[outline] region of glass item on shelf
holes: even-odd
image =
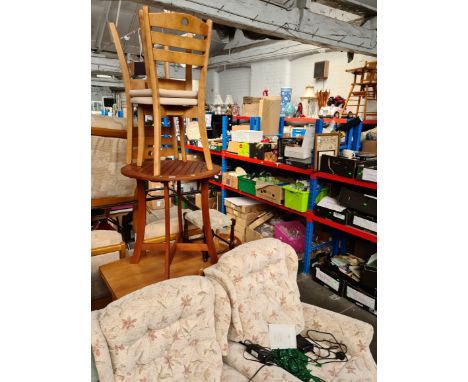
[[[291,102],[292,88],[290,87],[282,87],[280,91],[281,101],[281,110],[280,115],[285,115],[285,109],[289,102],[290,103]]]
[[[294,106],[290,101],[286,106],[284,110],[284,115],[287,117],[294,117],[296,110]]]
[[[233,105],[234,101],[232,96],[231,95],[227,95],[226,97],[225,104],[228,105]]]

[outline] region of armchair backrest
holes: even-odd
[[[298,266],[298,258],[292,247],[276,239],[268,238],[244,244],[226,253],[219,259],[218,263],[203,270],[206,277],[212,278],[222,285],[228,294],[231,305],[231,325],[228,338],[234,341],[242,341],[249,340],[264,346],[270,346],[268,323],[295,324],[297,334],[304,329],[304,317],[296,279]]]
[[[186,276],[157,283],[141,289],[115,301],[102,310],[93,312],[92,329],[92,348],[99,376],[101,381],[120,380],[124,381],[155,380],[219,381],[221,377],[222,363],[221,349],[216,339],[214,319],[214,288],[208,280],[199,276]]]

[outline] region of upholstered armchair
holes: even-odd
[[[228,300],[220,285],[203,277],[197,276],[186,276],[160,282],[141,289],[113,302],[101,310],[92,312],[92,350],[100,382],[121,381],[222,381],[242,382],[249,380],[224,362],[222,356],[227,350],[227,330],[229,323],[229,307],[224,302]],[[215,309],[222,306],[224,310],[218,312],[215,326]]]
[[[225,358],[226,363],[243,373],[247,377],[251,377],[258,367],[258,363],[249,361],[244,358],[244,346],[236,342],[248,340],[269,348],[268,324],[273,323],[283,324],[287,323],[295,325],[296,333],[306,335],[308,328],[332,333],[337,340],[346,344],[348,361],[343,363],[328,363],[318,367],[309,363],[309,368],[314,376],[318,376],[326,381],[376,381],[376,366],[369,349],[373,334],[372,326],[358,320],[301,302],[296,279],[298,267],[297,255],[292,247],[276,239],[269,238],[246,243],[224,254],[217,263],[204,270],[205,276],[218,282],[227,293],[231,307],[231,320],[228,336],[228,354]],[[276,367],[270,366],[262,369],[253,381],[299,381],[295,377]]]

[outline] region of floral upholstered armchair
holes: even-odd
[[[343,315],[301,302],[297,282],[298,258],[292,247],[276,239],[268,238],[243,244],[220,257],[218,263],[203,270],[206,277],[218,282],[227,292],[231,307],[231,321],[228,334],[228,354],[224,361],[250,378],[258,368],[258,363],[246,360],[244,356],[245,347],[237,342],[247,340],[269,348],[268,323],[294,324],[297,334],[306,335],[308,328],[331,333],[347,346],[347,362],[323,364],[320,368],[309,363],[308,367],[312,374],[326,381],[376,381],[376,365],[370,352],[369,345],[373,336],[373,327],[366,323]],[[297,378],[274,366],[262,368],[253,381],[299,381]]]
[[[115,301],[102,310],[92,312],[92,350],[100,382],[121,381],[197,381],[248,381],[246,377],[223,362],[220,341],[227,344],[226,336],[229,323],[229,311],[226,317],[218,317],[220,324],[215,327],[215,308],[220,302],[215,300],[215,294],[224,299],[222,288],[214,282],[199,276],[187,276],[168,280],[148,286]]]

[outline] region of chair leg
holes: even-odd
[[[206,129],[205,116],[204,111],[200,105],[199,104],[198,115],[198,121],[200,136],[202,144],[204,155],[205,160],[207,167],[208,170],[212,170],[213,168],[210,151],[208,141],[207,133]]]
[[[161,137],[161,114],[157,105],[153,107],[153,113],[154,135],[153,156],[153,174],[156,176],[160,175],[160,159]]]
[[[205,181],[201,181],[201,194],[203,226],[205,241],[208,247],[208,251],[211,259],[211,263],[215,264],[218,260],[213,240],[209,212],[208,187],[208,180],[203,180]]]
[[[144,114],[144,108],[140,105],[138,105],[137,116],[138,114],[138,139],[137,160],[137,166],[142,166],[144,158],[145,139]]]
[[[184,118],[180,116],[178,118],[179,126],[180,140],[180,144],[182,159],[185,163],[187,160],[186,150],[185,141],[185,127]]]
[[[141,180],[137,180],[137,207],[138,205],[136,216],[136,231],[135,246],[133,254],[130,262],[134,264],[139,262],[140,260],[145,231],[146,221],[146,202],[145,181]]]
[[[179,233],[179,237],[183,237],[184,231],[182,221],[182,200],[181,195],[182,197],[181,186],[181,182],[179,181],[177,181],[177,201],[178,217]]]
[[[170,277],[171,250],[170,233],[170,216],[169,193],[169,186],[168,182],[164,182],[164,195],[165,207],[164,205],[165,211],[165,279],[169,279]]]
[[[131,103],[127,106],[127,133],[126,154],[126,161],[127,165],[132,163],[133,145],[133,107]]]

